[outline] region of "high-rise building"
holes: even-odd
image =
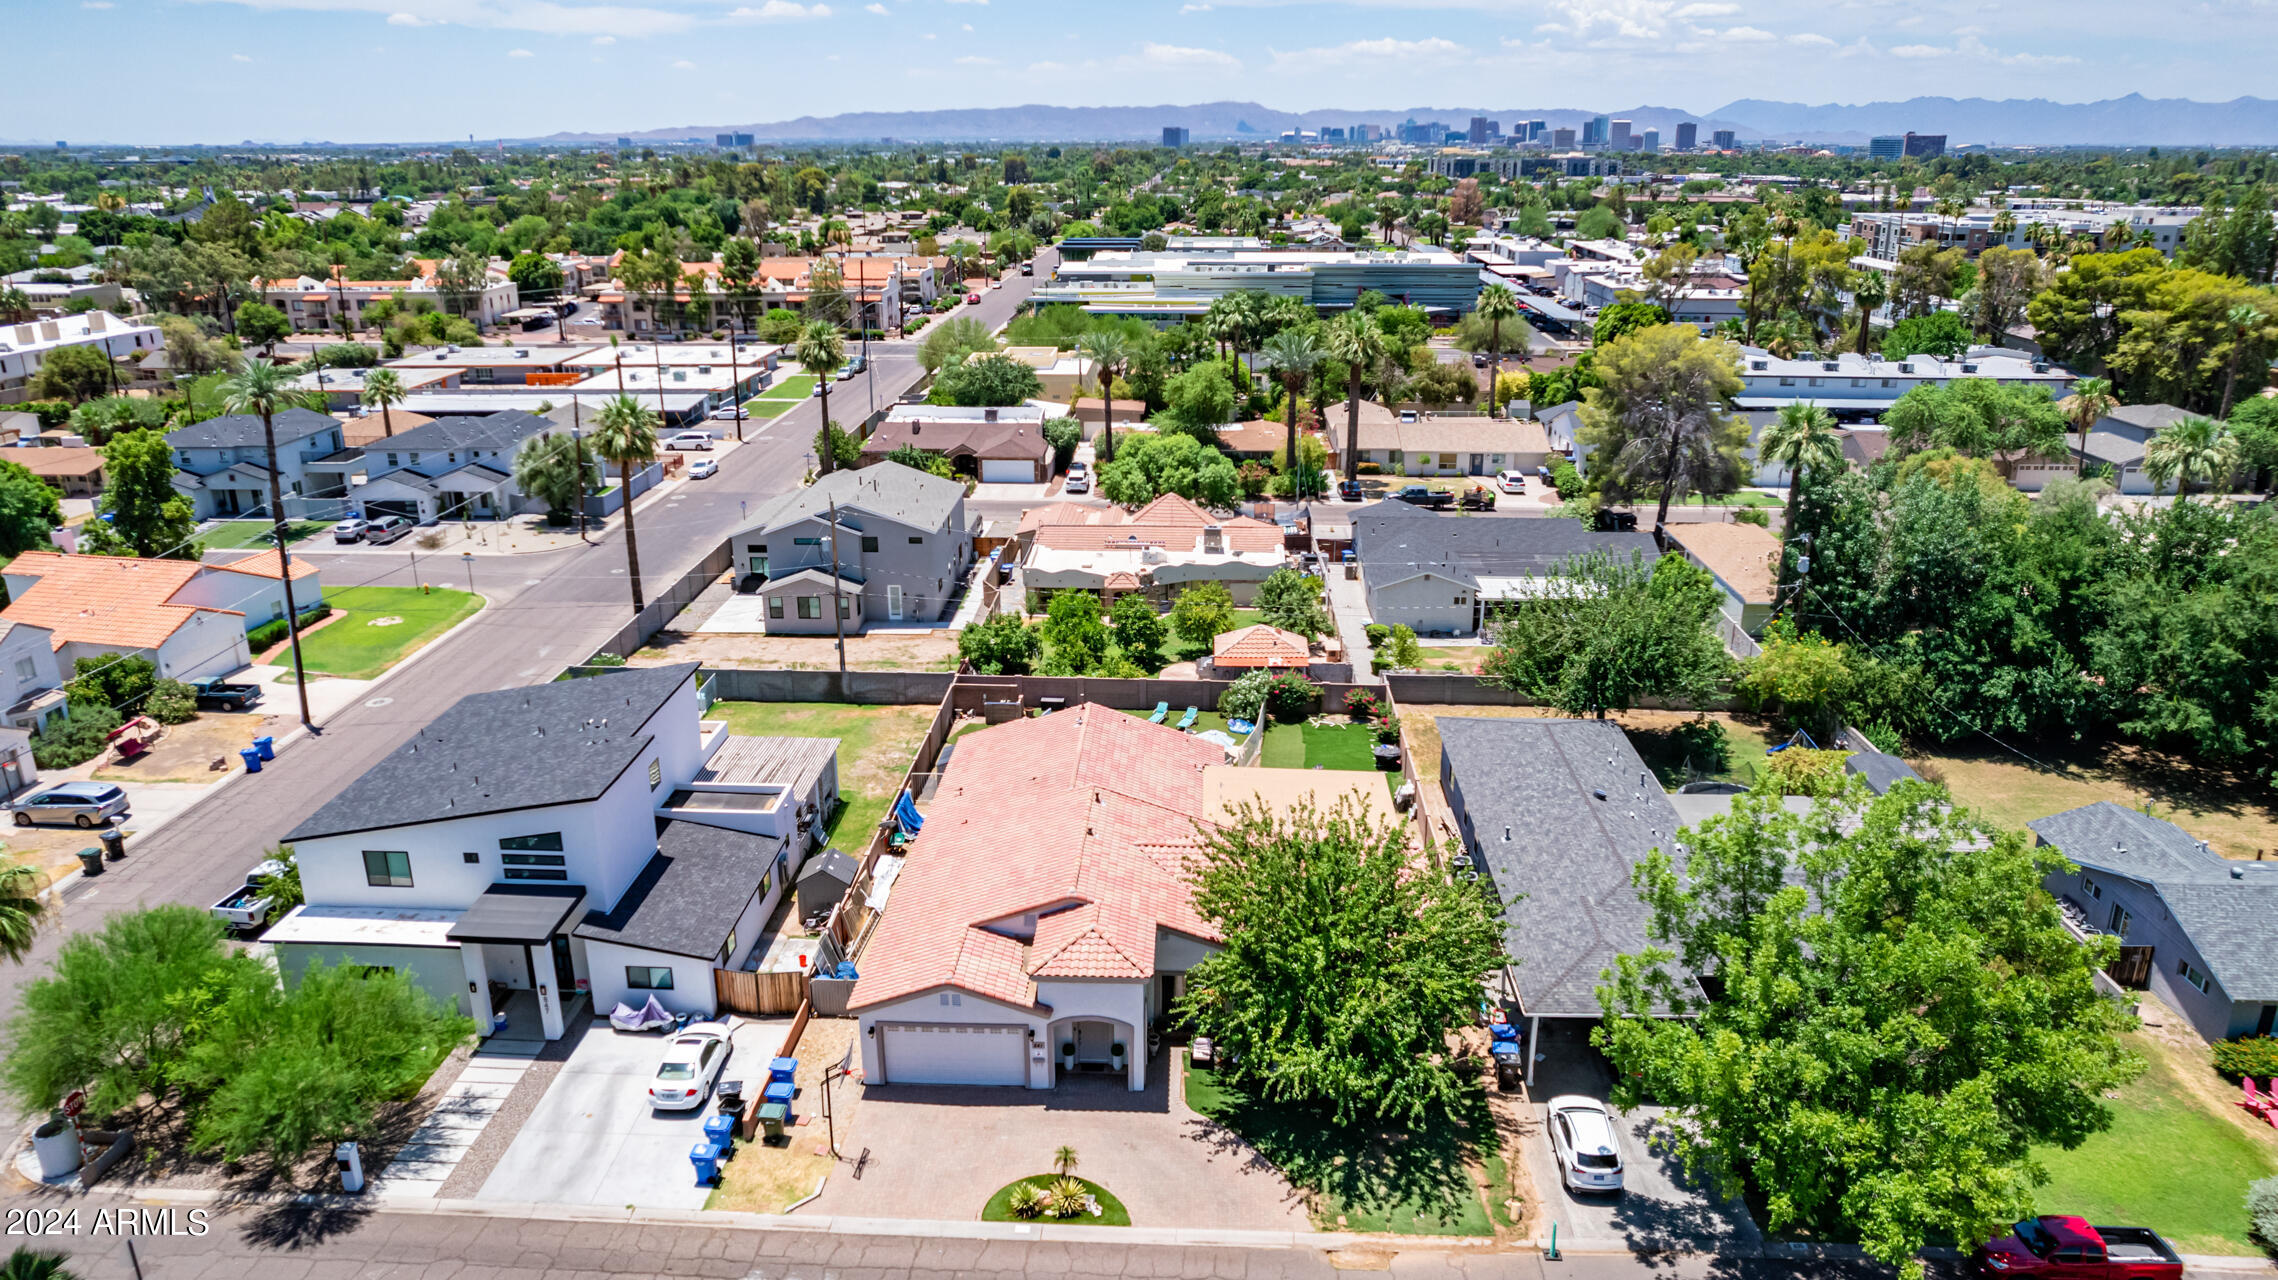
[[[1354,140],[1366,143],[1382,142],[1386,136],[1386,127],[1378,124],[1358,124],[1353,126],[1352,133]]]
[[[1698,125],[1693,122],[1680,122],[1675,129],[1675,149],[1680,152],[1689,152],[1695,150],[1698,144]]]
[[[621,150],[628,149],[632,146],[632,140],[628,137],[621,136],[616,139],[616,147]]]
[[[755,141],[753,133],[724,132],[715,135],[715,145],[720,148],[729,148],[751,146]]]
[[[1638,149],[1648,154],[1657,154],[1660,149],[1660,132],[1656,129],[1646,129],[1639,138]]]
[[[1501,136],[1501,127],[1499,122],[1482,116],[1475,116],[1470,119],[1465,140],[1474,145],[1483,145]]]
[[[1606,147],[1608,140],[1609,119],[1605,116],[1601,115],[1593,117],[1584,124],[1581,135],[1581,147],[1586,150]]]
[[[1947,135],[1916,134],[1910,131],[1903,136],[1903,155],[1912,158],[1937,158],[1942,156],[1946,150]]]
[[[1901,136],[1879,136],[1871,138],[1869,146],[1869,156],[1873,159],[1898,159],[1904,155],[1906,139]]]
[[[1346,131],[1343,127],[1325,126],[1319,132],[1319,140],[1323,142],[1342,142],[1346,140]]]
[[[1164,126],[1161,131],[1161,145],[1166,148],[1180,148],[1189,144],[1190,132],[1189,128],[1177,126]]]
[[[1736,136],[1734,130],[1717,130],[1712,132],[1712,141],[1714,148],[1720,151],[1728,151],[1736,149]]]
[[[1570,151],[1575,149],[1576,141],[1576,131],[1571,128],[1558,128],[1550,131],[1550,148],[1554,151]]]
[[[1626,151],[1633,148],[1632,121],[1625,119],[1613,119],[1610,124],[1610,131],[1605,137],[1605,142],[1609,149],[1617,151]]]

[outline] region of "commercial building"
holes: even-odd
[[[1873,137],[1870,141],[1868,152],[1870,159],[1898,159],[1904,156],[1906,139],[1902,136],[1893,135]]]
[[[1602,148],[1608,144],[1610,122],[1607,116],[1600,115],[1593,117],[1584,123],[1581,135],[1580,146],[1586,150]]]
[[[1204,313],[1215,298],[1250,290],[1297,298],[1322,311],[1350,307],[1362,291],[1375,290],[1394,300],[1444,314],[1467,312],[1475,305],[1480,285],[1477,268],[1443,249],[1421,246],[1376,252],[1243,250],[1231,252],[1155,251],[1102,251],[1083,262],[1063,262],[1051,281],[1033,291],[1036,306],[1067,302],[1095,313],[1172,319]]]
[[[1675,129],[1675,149],[1679,152],[1691,152],[1697,148],[1698,126],[1695,122],[1680,122]]]
[[[755,144],[755,135],[748,132],[719,133],[715,137],[715,145],[721,148],[732,148],[749,147]]]
[[[2038,386],[2057,399],[2068,394],[2077,377],[2064,367],[1981,346],[1955,361],[1919,354],[1898,362],[1846,353],[1827,360],[1783,359],[1757,349],[1745,349],[1742,369],[1743,389],[1734,402],[1739,409],[1775,409],[1790,403],[1811,402],[1839,417],[1878,416],[1906,392],[1918,386],[1945,386],[1958,379],[1984,378],[2010,385]]]
[[[1714,148],[1720,151],[1728,151],[1736,149],[1736,135],[1734,130],[1717,130],[1712,132],[1712,141]]]
[[[1903,135],[1903,153],[1905,157],[1927,159],[1941,157],[1946,151],[1947,135],[1916,134],[1910,131]]]
[[[1562,152],[1574,150],[1576,146],[1576,133],[1572,128],[1561,127],[1549,131],[1550,142],[1550,150]]]
[[[1474,145],[1483,145],[1502,136],[1500,122],[1481,116],[1473,116],[1468,123],[1467,140]]]
[[[1180,148],[1189,144],[1190,131],[1187,127],[1173,126],[1164,126],[1161,131],[1161,145],[1166,148]]]
[[[132,360],[164,348],[163,336],[157,326],[130,321],[98,309],[80,314],[0,327],[0,404],[23,403],[31,398],[28,383],[48,357],[61,350],[74,347],[93,347],[115,361]],[[131,377],[122,371],[120,377],[122,388]]]
[[[1625,119],[1615,119],[1610,122],[1610,130],[1607,136],[1606,143],[1610,150],[1618,151],[1626,151],[1634,149],[1637,141],[1632,134],[1632,121]]]

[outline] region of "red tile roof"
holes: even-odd
[[[1205,812],[1202,769],[1224,761],[1215,745],[1111,709],[1088,705],[970,733],[959,741],[957,769],[945,776],[865,954],[852,1007],[872,1007],[947,986],[1025,1007],[1035,1005],[1037,978],[1142,978],[1153,972],[1157,928],[1216,942],[1217,932],[1196,913],[1183,864],[1195,847],[1195,823]],[[1035,912],[1032,933],[1022,922]]]
[[[206,567],[219,570],[275,580],[281,578],[280,553],[273,549],[226,562],[211,562]],[[292,563],[292,578],[297,581],[318,573],[318,569],[304,557]]]
[[[1070,503],[1052,503],[1023,513],[1022,532],[1033,532],[1035,545],[1067,550],[1152,546],[1199,554],[1204,528],[1216,524],[1222,531],[1228,552],[1273,551],[1282,548],[1284,535],[1276,524],[1248,517],[1217,517],[1177,494],[1165,494],[1134,512]]]
[[[1308,644],[1303,636],[1262,623],[1219,634],[1213,639],[1212,665],[1220,667],[1237,668],[1305,668],[1310,660]]]
[[[73,641],[127,650],[156,648],[201,612],[230,616],[234,624],[242,624],[243,611],[210,609],[167,603],[174,594],[206,568],[198,561],[79,555],[34,551],[19,555],[5,567],[8,577],[33,576],[39,580],[15,596],[0,618],[50,629],[56,650]]]

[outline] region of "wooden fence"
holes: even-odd
[[[715,998],[720,1009],[751,1016],[793,1013],[806,1003],[808,994],[808,974],[795,971],[753,972],[738,970],[714,969]]]

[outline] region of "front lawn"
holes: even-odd
[[[2093,1222],[2148,1226],[2162,1233],[2180,1252],[2239,1255],[2259,1253],[2247,1237],[2243,1199],[2248,1182],[2278,1174],[2278,1130],[2250,1125],[2232,1102],[2240,1090],[2214,1074],[2203,1046],[2186,1046],[2150,1029],[2127,1038],[2147,1062],[2147,1070],[2109,1101],[2114,1124],[2070,1151],[2046,1147],[2033,1152],[2049,1171],[2051,1181],[2036,1193],[2037,1212],[2084,1216]],[[2167,1027],[2189,1036],[2178,1015],[2165,1013]]]
[[[897,790],[938,708],[930,705],[861,705],[840,703],[719,701],[706,717],[727,722],[731,733],[746,736],[832,737],[841,740],[837,754],[841,807],[826,829],[826,843],[835,843],[851,855],[860,857],[897,796]]]
[[[747,420],[769,420],[789,411],[798,404],[798,399],[775,399],[762,397],[754,399],[746,403],[744,407]]]
[[[817,380],[812,374],[799,373],[783,377],[759,393],[759,398],[775,400],[798,400],[812,395]]]
[[[1771,495],[1753,490],[1741,490],[1734,493],[1712,497],[1696,493],[1686,495],[1682,500],[1673,502],[1671,506],[1705,506],[1779,509],[1784,506],[1783,501]],[[1640,508],[1657,504],[1641,501],[1637,504]]]
[[[1482,1092],[1472,1091],[1465,1115],[1440,1117],[1419,1130],[1373,1131],[1361,1124],[1339,1125],[1312,1108],[1263,1100],[1219,1079],[1212,1070],[1192,1068],[1182,1050],[1184,1097],[1191,1108],[1244,1138],[1294,1184],[1316,1196],[1314,1217],[1320,1229],[1423,1235],[1490,1236],[1494,1232],[1468,1166],[1473,1158],[1494,1153],[1480,1150],[1474,1134],[1493,1144],[1495,1130]]]
[[[272,548],[275,525],[272,521],[256,519],[232,519],[218,521],[199,531],[196,536],[206,550],[255,550]],[[328,528],[327,523],[316,521],[289,521],[286,526],[288,544],[296,544]]]
[[[302,633],[303,666],[310,672],[359,679],[375,678],[482,606],[481,597],[464,591],[439,588],[354,587],[328,590],[324,597],[335,613],[318,629]]]

